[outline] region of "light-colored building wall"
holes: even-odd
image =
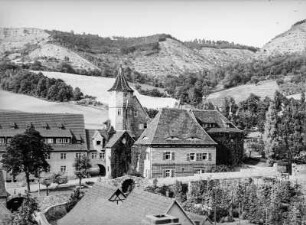
[[[213,146],[206,147],[172,148],[146,148],[146,156],[144,162],[144,168],[143,175],[146,177],[151,178],[169,176],[190,176],[196,173],[204,172],[212,167],[216,165],[216,148]],[[170,173],[172,174],[165,174],[165,170],[171,170]],[[165,154],[168,154],[167,159],[165,159]],[[197,157],[200,156],[201,153],[203,157]],[[202,158],[206,155],[205,159]]]

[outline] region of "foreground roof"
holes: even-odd
[[[118,71],[118,75],[117,76],[114,84],[113,85],[108,91],[114,91],[129,92],[133,92],[133,90],[129,85],[124,75],[122,67],[120,67]]]
[[[4,222],[6,222],[5,220],[7,217],[8,219],[11,214],[9,210],[5,207],[6,206],[0,203],[0,224],[7,224]]]
[[[177,204],[174,199],[155,194],[136,188],[131,192],[123,202],[116,203],[108,200],[118,188],[118,187],[108,185],[101,183],[96,183],[91,190],[88,191],[80,202],[64,217],[58,221],[58,225],[81,225],[88,224],[93,225],[97,224],[110,225],[125,225],[129,224],[134,225],[141,225],[146,215],[153,215],[166,214],[173,204]]]
[[[84,117],[82,114],[64,114],[42,113],[35,113],[13,112],[0,112],[0,137],[13,137],[14,135],[24,133],[25,130],[30,126],[34,127],[34,129],[40,132],[41,136],[46,137],[72,137],[76,140],[82,141],[80,142],[84,144],[75,144],[64,146],[58,146],[59,149],[54,145],[54,150],[59,150],[68,148],[73,148],[79,150],[87,149],[85,132]]]
[[[136,144],[152,145],[157,144],[178,144],[191,145],[195,144],[206,145],[212,145],[217,144],[213,140],[199,124],[194,116],[186,110],[181,109],[167,108],[162,108],[159,112],[151,122],[148,127],[141,135],[135,143]]]

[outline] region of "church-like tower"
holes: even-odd
[[[108,114],[109,112],[109,118],[113,127],[116,131],[125,130],[130,131],[132,130],[131,125],[131,117],[133,117],[133,90],[129,85],[124,75],[122,67],[120,66],[114,85],[108,91],[110,92],[109,107]]]

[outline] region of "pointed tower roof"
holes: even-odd
[[[120,65],[118,72],[118,74],[115,81],[114,85],[107,91],[114,91],[129,92],[133,92],[133,90],[129,85],[124,75],[122,66]]]

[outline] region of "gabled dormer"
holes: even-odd
[[[101,151],[105,148],[106,141],[105,136],[104,138],[98,130],[97,129],[91,139],[94,150]]]

